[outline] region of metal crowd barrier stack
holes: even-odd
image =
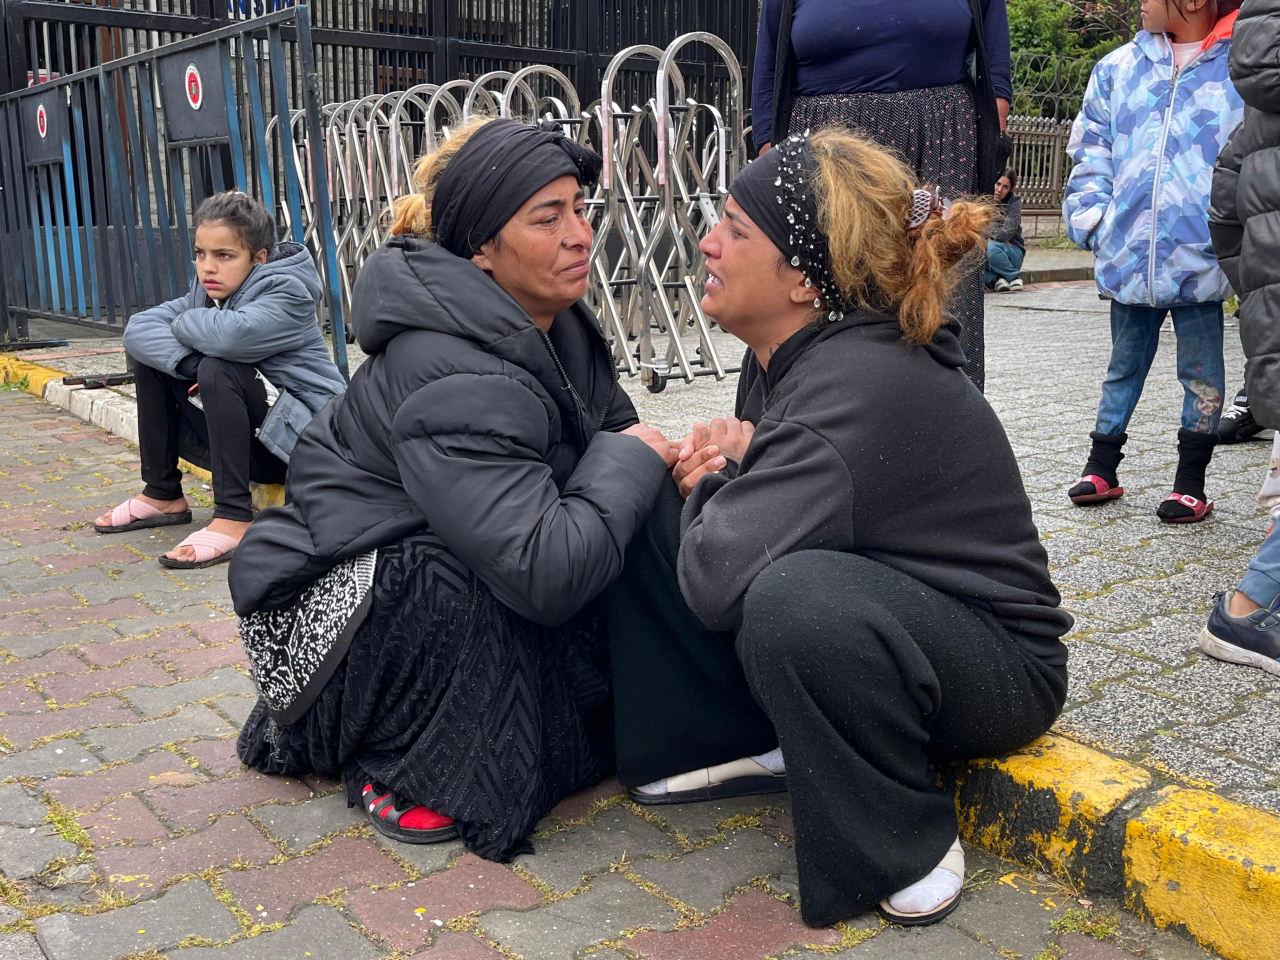
[[[729,45],[713,34],[697,32],[680,36],[665,49],[642,44],[619,51],[604,71],[600,98],[583,108],[571,80],[556,68],[540,64],[515,71],[493,71],[475,79],[429,84],[324,107],[323,160],[304,143],[302,124],[295,124],[298,164],[313,173],[326,170],[332,204],[340,287],[348,304],[356,275],[370,254],[386,239],[392,200],[413,190],[412,175],[418,158],[439,144],[460,124],[479,114],[560,123],[565,134],[598,151],[606,161],[601,181],[586,199],[594,230],[588,299],[599,315],[619,368],[657,393],[673,378],[689,382],[701,375],[721,379],[737,370],[721,357],[713,336],[714,321],[699,306],[706,271],[697,246],[723,215],[728,186],[746,158],[742,71]],[[687,95],[677,57],[692,44],[705,44],[721,59],[728,79],[723,103],[702,102]],[[643,103],[619,104],[617,93],[623,73],[649,73],[655,93]],[[304,213],[309,212],[309,194],[303,198]]]

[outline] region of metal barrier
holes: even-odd
[[[206,195],[238,187],[262,199],[291,239],[309,242],[327,282],[324,314],[335,334],[335,360],[346,373],[344,310],[326,177],[314,175],[306,144],[324,142],[307,8],[300,6],[116,60],[0,98],[0,273],[7,296],[0,303],[6,335],[12,340],[24,337],[28,317],[60,318],[119,332],[131,312],[187,293],[193,282],[191,214]]]
[[[688,382],[706,374],[720,379],[737,370],[722,361],[712,335],[713,323],[699,306],[706,269],[697,244],[721,218],[729,184],[746,157],[742,71],[732,50],[716,35],[697,31],[679,37],[665,49],[639,44],[620,51],[605,69],[600,98],[583,109],[571,79],[554,67],[539,64],[516,71],[491,71],[472,81],[417,85],[402,91],[324,107],[324,145],[335,220],[334,247],[338,255],[341,288],[347,299],[366,258],[386,239],[390,203],[410,189],[415,159],[448,136],[450,128],[478,114],[558,122],[566,134],[597,150],[606,160],[602,181],[585,200],[595,232],[588,297],[611,341],[618,366],[657,393],[673,378]],[[703,102],[688,96],[679,58],[694,44],[711,49],[728,79],[725,103]],[[650,75],[654,93],[646,102],[622,108],[614,97],[625,73]],[[625,86],[637,89],[635,76]]]

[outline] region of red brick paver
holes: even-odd
[[[427,948],[412,955],[408,960],[503,960],[503,955],[475,936],[466,933],[445,931]]]
[[[488,911],[501,908],[528,909],[542,902],[542,896],[534,887],[514,874],[508,867],[483,860],[471,854],[465,854],[448,870],[432,874],[411,886],[379,891],[362,890],[348,895],[348,907],[367,928],[385,938],[395,950],[408,950],[423,945],[438,927],[433,921],[444,923],[468,913]]]
[[[228,874],[223,882],[245,909],[268,922],[279,920],[301,904],[339,889],[365,886],[371,884],[390,884],[405,880],[406,874],[403,868],[387,856],[376,843],[362,838],[338,837],[332,843],[311,855],[256,869]]]
[[[13,714],[0,719],[0,732],[15,745],[26,746],[37,739],[110,724],[131,722],[138,719],[137,714],[114,697],[105,697],[80,706],[57,710],[47,710],[32,714]]]
[[[160,813],[181,829],[204,826],[210,816],[235,811],[251,805],[265,802],[303,800],[312,797],[312,790],[299,781],[291,778],[268,776],[252,771],[247,771],[242,774],[228,779],[202,783],[181,787],[158,787],[146,791],[149,800]]]
[[[70,703],[79,701],[95,695],[110,693],[141,685],[150,686],[160,686],[173,682],[174,678],[154,663],[142,659],[122,664],[117,667],[65,675],[56,674],[39,681],[39,685],[48,697],[59,703]]]
[[[188,836],[156,842],[151,845],[109,848],[98,855],[98,865],[110,884],[126,892],[136,893],[152,889],[169,879],[214,867],[226,866],[238,861],[248,863],[264,863],[280,852],[243,816],[225,818],[213,825]]]
[[[181,680],[194,679],[204,676],[217,669],[230,666],[243,666],[248,662],[242,646],[238,643],[217,647],[203,647],[167,656],[157,657]]]
[[[212,776],[220,778],[230,773],[244,769],[236,752],[236,741],[234,737],[220,740],[205,740],[183,745],[182,750],[196,759]]]
[[[65,806],[78,810],[89,809],[105,800],[147,788],[178,782],[188,784],[207,779],[205,775],[193,769],[177,756],[167,751],[157,751],[136,762],[119,765],[86,775],[56,778],[44,784],[44,789]]]
[[[172,628],[146,636],[133,638],[128,640],[102,641],[84,644],[78,647],[79,654],[96,666],[114,666],[133,657],[155,654],[157,660],[164,661],[167,653],[200,648],[200,642],[188,628]]]
[[[0,683],[16,680],[20,680],[51,673],[70,673],[88,670],[85,663],[63,650],[55,650],[36,657],[8,662],[0,665]]]
[[[797,910],[758,890],[751,889],[734,898],[726,909],[703,926],[664,933],[645,931],[628,941],[628,948],[647,960],[688,960],[695,957],[699,960],[739,960],[744,957],[776,955],[793,946],[804,944],[827,945],[837,943],[841,936],[832,929],[813,929],[804,925]]]
[[[104,564],[116,565],[138,563],[142,558],[138,553],[124,546],[110,546],[96,550],[59,557],[41,558],[37,561],[48,574],[60,574]]]
[[[127,796],[108,803],[92,813],[82,815],[79,820],[98,848],[124,841],[145,843],[168,837],[169,832],[161,821],[137,797]]]

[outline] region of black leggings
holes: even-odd
[[[809,550],[784,557],[767,568],[747,591],[742,626],[733,644],[722,635],[666,628],[677,615],[661,610],[662,623],[612,638],[620,772],[625,778],[628,762],[648,780],[761,752],[772,744],[760,731],[761,707],[783,751],[792,801],[803,919],[816,927],[849,918],[929,873],[958,833],[953,796],[939,783],[938,764],[947,760],[1000,754],[1023,745],[1051,727],[1067,693],[1065,668],[1043,663],[998,625],[971,608],[882,563],[854,554]],[[648,555],[661,538],[638,537],[627,557],[660,569],[661,559]],[[698,746],[664,757],[659,751],[682,730]],[[740,669],[753,700],[746,703],[727,683]],[[611,592],[610,632],[626,611],[613,606],[632,598]],[[661,499],[651,523],[661,525],[672,507]],[[715,711],[715,723],[704,729],[701,718]],[[631,775],[623,783],[645,782]]]
[[[203,411],[189,401],[188,390],[192,383],[136,361],[134,372],[137,393],[139,442],[144,495],[162,500],[175,500],[183,496],[178,460],[180,455],[213,473],[214,517],[245,521],[253,520],[249,482],[283,483],[287,466],[264,447],[254,435],[268,413],[265,389],[253,366],[206,356],[200,361],[197,378]]]

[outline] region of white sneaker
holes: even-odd
[[[1021,291],[1024,285],[1022,278],[1016,278],[1008,282],[1008,289],[1011,291]]]
[[[996,292],[1005,292],[1010,291],[1011,283],[1003,278],[998,278],[993,285],[993,290]]]

